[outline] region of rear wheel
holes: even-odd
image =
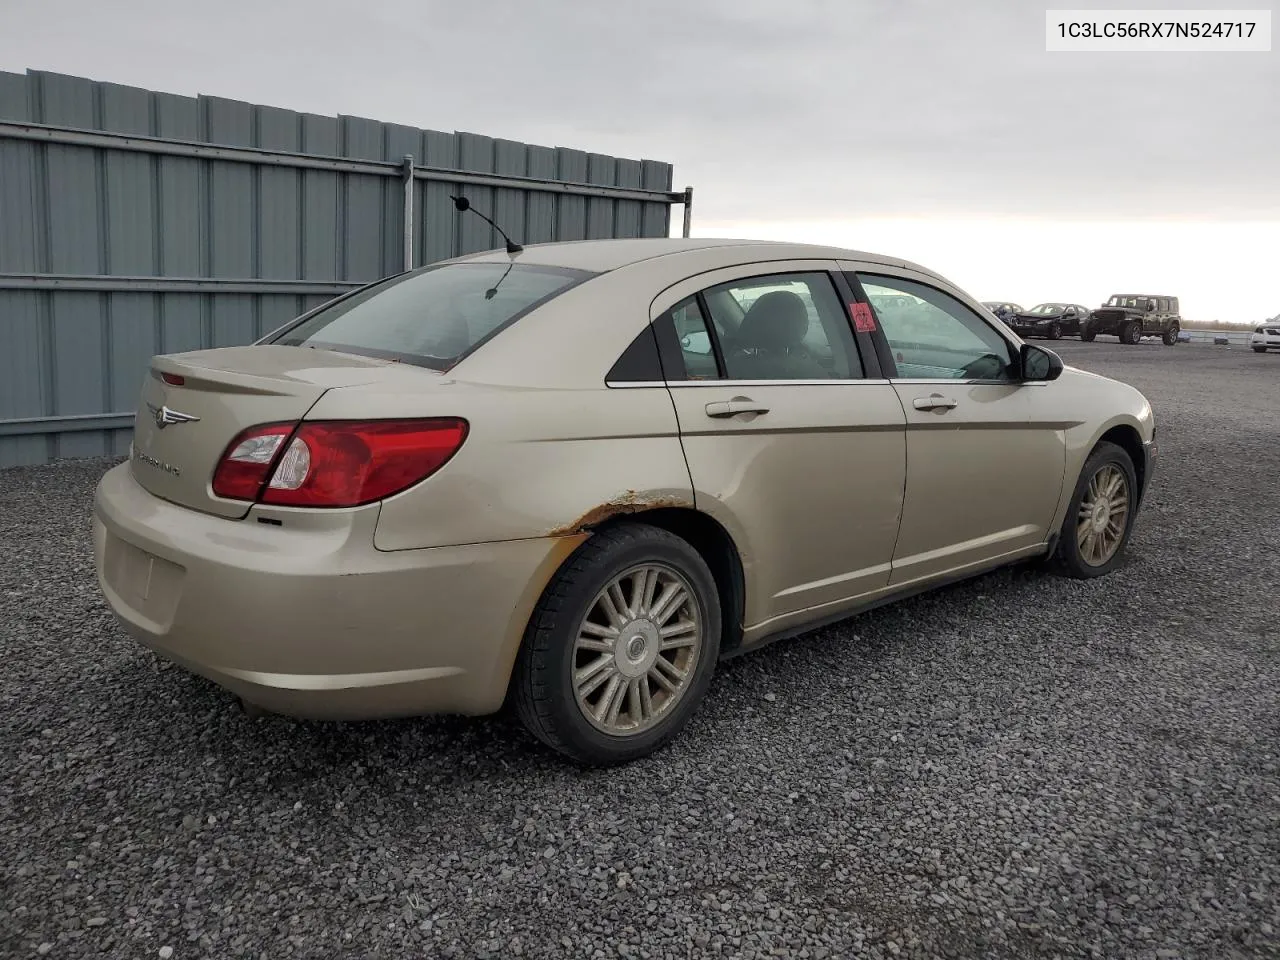
[[[1061,530],[1058,551],[1059,564],[1068,576],[1078,579],[1089,579],[1106,575],[1118,566],[1129,538],[1136,513],[1137,481],[1132,460],[1124,449],[1109,442],[1101,442],[1089,456],[1080,475]]]
[[[1264,346],[1254,346],[1252,348],[1255,353],[1265,353],[1268,349]]]
[[[1051,340],[1060,340],[1062,337],[1062,329],[1060,323],[1055,322],[1050,325],[1048,332],[1048,338]]]
[[[1167,346],[1172,346],[1177,344],[1180,331],[1180,327],[1178,323],[1174,322],[1165,330],[1162,336],[1162,343]]]
[[[1141,337],[1139,324],[1135,321],[1129,321],[1122,329],[1120,335],[1121,342],[1131,345],[1139,343]]]
[[[623,763],[653,753],[674,738],[693,715],[709,684],[718,657],[721,622],[718,592],[707,564],[690,544],[666,531],[643,524],[626,524],[596,533],[577,549],[548,585],[527,628],[513,678],[515,706],[523,725],[541,741],[584,765],[601,766]]]

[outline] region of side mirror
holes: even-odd
[[[1064,365],[1060,357],[1053,351],[1035,345],[1023,343],[1019,352],[1021,379],[1026,382],[1055,381],[1063,373]]]

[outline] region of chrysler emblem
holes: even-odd
[[[183,413],[165,406],[157,407],[148,403],[148,408],[152,414],[157,429],[163,429],[169,425],[199,421],[199,417]]]

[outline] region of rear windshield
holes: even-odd
[[[385,280],[326,307],[283,333],[271,343],[333,350],[402,361],[441,370],[448,369],[488,339],[535,308],[596,274],[580,270],[514,263],[460,263],[428,267]]]

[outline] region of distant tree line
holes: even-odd
[[[1183,319],[1180,326],[1184,329],[1213,330],[1251,330],[1260,324],[1270,322],[1265,319],[1250,323],[1242,322],[1230,322],[1211,320],[1191,320]]]

